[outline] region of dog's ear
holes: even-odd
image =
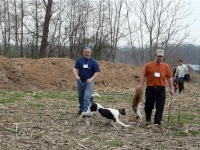
[[[122,115],[125,115],[126,114],[125,109],[119,109],[119,113]]]

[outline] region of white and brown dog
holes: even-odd
[[[90,117],[95,114],[98,115],[99,115],[106,118],[110,120],[110,124],[115,128],[116,128],[115,122],[125,127],[130,127],[130,125],[127,125],[123,123],[119,120],[119,118],[121,115],[125,115],[126,114],[125,109],[117,109],[109,108],[105,108],[98,103],[92,102],[93,103],[89,106],[87,111],[86,112],[82,112],[79,118],[79,119],[83,118],[87,119],[85,121],[88,126],[89,124],[88,116],[89,117]]]
[[[132,108],[134,111],[136,115],[136,120],[142,120],[141,108],[142,100],[143,90],[141,88],[137,88],[135,94],[133,98],[132,104]]]

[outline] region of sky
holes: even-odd
[[[193,12],[189,19],[190,20],[194,20],[196,17],[197,19],[192,25],[190,28],[191,34],[192,37],[195,38],[195,42],[194,39],[189,40],[188,42],[189,42],[196,45],[200,45],[200,0],[189,0],[191,3],[192,10]]]

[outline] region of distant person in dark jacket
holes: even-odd
[[[174,88],[175,94],[178,88],[178,80],[176,74],[176,72],[178,65],[176,65],[174,66],[173,75],[173,82]]]

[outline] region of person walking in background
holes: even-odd
[[[186,65],[184,63],[183,65],[183,60],[179,60],[179,62],[178,60],[179,64],[176,70],[176,72],[175,76],[177,76],[178,81],[179,93],[181,93],[184,89],[184,77],[187,73],[188,75],[188,69]]]
[[[173,76],[174,80],[176,77],[177,79],[176,72],[178,65],[175,65],[174,68],[173,72]]]
[[[98,76],[100,71],[99,66],[97,62],[94,58],[91,57],[91,49],[89,46],[85,46],[83,50],[83,56],[77,59],[74,66],[73,71],[77,81],[77,88],[79,103],[79,111],[76,113],[80,115],[83,112],[87,111],[88,108],[91,103],[90,98],[92,94],[93,90],[94,83],[94,79]]]
[[[145,107],[144,107],[146,118],[146,123],[147,125],[151,123],[151,119],[152,111],[154,109],[154,105],[155,103],[156,110],[154,118],[154,124],[158,124],[161,125],[162,117],[165,103],[166,97],[166,88],[165,90],[166,78],[168,79],[170,90],[170,94],[173,95],[174,93],[173,81],[172,77],[172,73],[168,64],[163,62],[164,51],[160,49],[159,48],[156,52],[154,61],[152,61],[146,64],[138,86],[138,88],[141,88],[146,80],[147,84],[147,85],[145,93]]]

